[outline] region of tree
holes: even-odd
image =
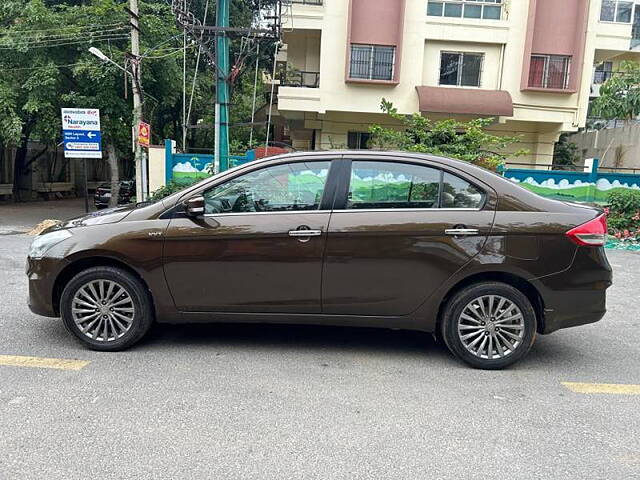
[[[564,133],[561,134],[559,139],[554,146],[553,163],[554,166],[569,166],[574,165],[576,161],[580,160],[580,156],[578,152],[578,148],[576,144],[568,141],[568,134]]]
[[[369,147],[381,149],[392,149],[446,156],[465,161],[495,170],[505,161],[505,155],[501,152],[511,145],[520,142],[518,137],[499,136],[491,135],[484,129],[494,121],[490,118],[481,118],[472,120],[468,122],[461,122],[451,119],[433,122],[420,114],[404,115],[399,114],[391,102],[383,99],[381,103],[381,109],[401,124],[398,129],[390,128],[385,128],[379,125],[371,125],[370,130],[372,137],[369,142]],[[521,150],[509,155],[514,156],[525,154],[526,150]]]
[[[102,63],[87,52],[90,46],[98,47],[118,64],[125,65],[130,50],[128,17],[122,0],[3,0],[0,17],[0,147],[17,146],[14,170],[14,199],[19,200],[21,174],[30,167],[26,164],[28,142],[35,140],[54,150],[61,139],[60,107],[96,107],[101,109],[105,149],[113,164],[118,158],[131,161],[131,95],[122,71],[112,65]],[[177,27],[169,2],[165,0],[140,0],[142,76],[145,98],[143,113],[145,120],[152,125],[152,142],[159,143],[165,138],[180,138],[182,118],[182,33]],[[207,124],[213,124],[214,71],[202,55],[195,84],[191,123],[201,120]],[[247,122],[250,118],[250,110],[244,101],[249,89],[246,79],[253,79],[253,71],[248,69],[238,80],[232,101],[232,122]],[[258,0],[232,2],[232,24],[248,25],[255,14],[254,8]],[[192,147],[213,147],[213,130],[198,129],[189,131],[188,145]],[[196,66],[197,46],[190,40],[187,45],[187,87],[190,92]],[[248,129],[231,129],[231,141],[241,146]],[[203,18],[206,0],[193,0],[191,8],[198,18]],[[210,0],[206,23],[211,26],[215,13],[215,0]],[[239,58],[240,39],[231,43],[231,58]],[[270,49],[261,48],[265,61]],[[245,63],[252,66],[253,62],[249,56]]]
[[[621,62],[618,72],[601,85],[600,90],[600,96],[595,99],[592,104],[593,113],[597,116],[606,119],[619,119],[628,121],[640,116],[640,63],[626,60]]]

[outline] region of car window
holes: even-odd
[[[485,199],[485,193],[473,185],[463,179],[449,173],[445,172],[443,176],[442,208],[481,208]]]
[[[317,161],[315,162],[299,162],[268,167],[239,176],[204,192],[206,214],[241,212],[264,212],[310,210],[315,210],[319,208],[330,165],[330,161]]]
[[[437,208],[438,204],[440,180],[440,170],[420,165],[390,162],[353,161],[351,175],[347,209],[412,208]]]

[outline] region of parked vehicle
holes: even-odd
[[[601,320],[605,312],[605,294],[613,276],[603,248],[607,222],[600,209],[543,198],[489,171],[455,160],[415,154],[360,151],[298,153],[263,159],[217,175],[155,203],[109,209],[72,220],[51,229],[35,239],[28,257],[29,303],[33,313],[62,318],[67,329],[91,349],[113,351],[128,348],[143,337],[153,322],[263,322],[399,328],[438,333],[455,356],[474,367],[500,369],[526,356],[537,335]]]
[[[96,188],[94,196],[94,202],[97,209],[101,209],[109,207],[109,203],[111,198],[111,183],[103,183]],[[135,185],[134,181],[129,180],[120,182],[118,204],[121,205],[129,204],[135,196]]]

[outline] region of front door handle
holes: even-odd
[[[452,229],[447,229],[445,230],[445,234],[455,236],[471,236],[480,234],[478,229],[460,228],[454,228]]]
[[[294,237],[312,237],[319,236],[323,235],[321,230],[312,230],[308,229],[310,230],[292,230],[288,232],[289,236]]]

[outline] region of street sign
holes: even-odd
[[[140,122],[138,128],[138,143],[142,146],[149,147],[150,143],[150,125],[144,122]]]
[[[62,108],[62,118],[64,149],[65,158],[102,158],[101,139],[99,109],[66,108]]]

